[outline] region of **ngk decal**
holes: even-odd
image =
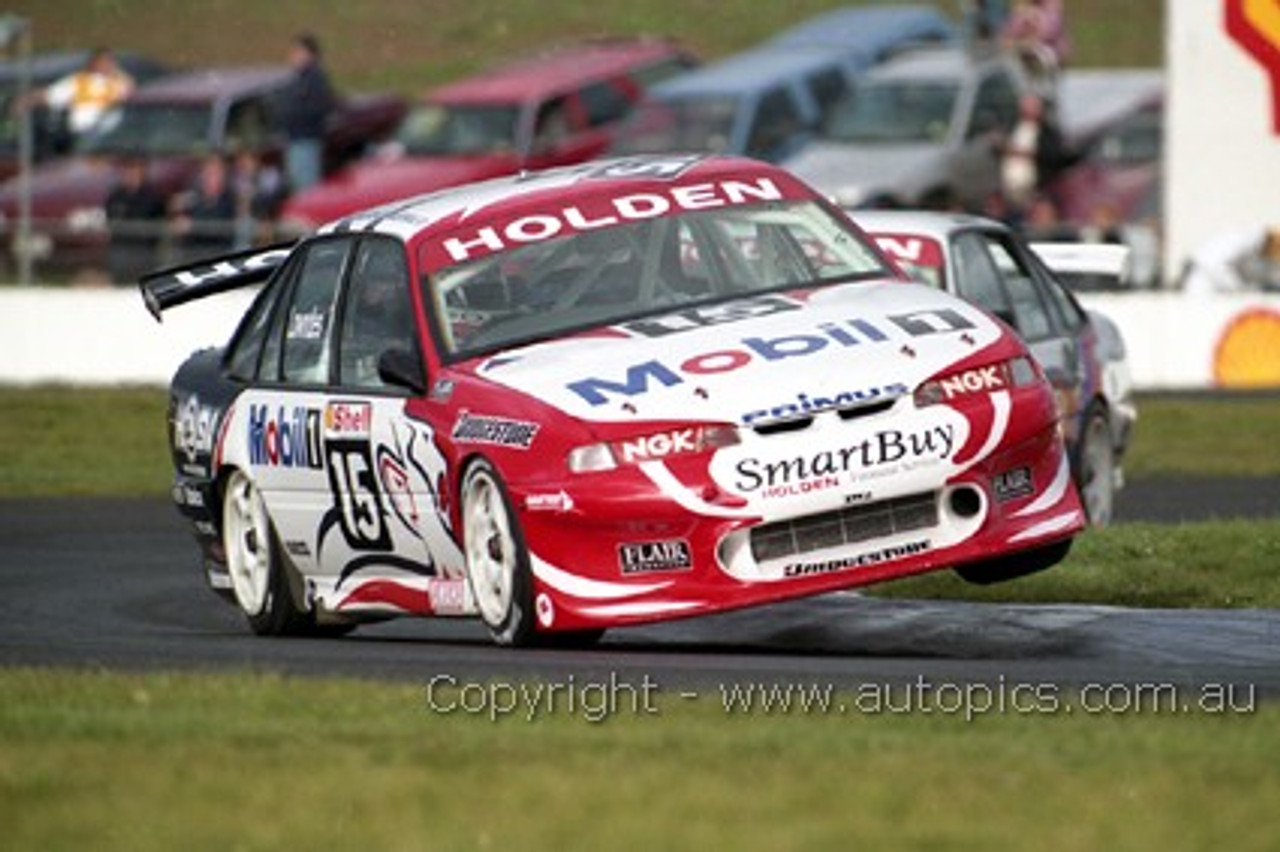
[[[663,458],[675,454],[695,451],[698,445],[696,428],[685,428],[620,442],[617,446],[623,463],[636,463]]]
[[[505,223],[482,226],[473,231],[444,239],[442,246],[447,257],[442,265],[462,262],[520,245],[548,240],[570,233],[602,229],[626,223],[661,217],[675,212],[692,211],[757,202],[783,200],[784,193],[770,178],[762,177],[754,181],[730,180],[670,187],[658,191],[585,199],[580,204],[519,217]]]
[[[672,387],[682,384],[687,376],[702,376],[738,370],[754,362],[772,362],[805,357],[832,347],[851,348],[890,342],[896,337],[916,337],[972,329],[973,323],[957,311],[950,309],[931,309],[886,316],[883,323],[860,318],[853,318],[838,322],[823,322],[803,333],[765,337],[761,336],[742,338],[738,346],[699,353],[672,365],[656,358],[627,367],[623,378],[590,377],[567,383],[565,387],[593,406],[605,405],[612,396],[636,397],[647,393],[653,385]]]
[[[947,377],[938,382],[945,397],[949,400],[958,396],[987,391],[1004,389],[1009,385],[1006,376],[1000,365],[985,366]]]

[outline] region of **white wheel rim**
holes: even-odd
[[[1105,421],[1093,418],[1089,423],[1084,446],[1082,491],[1089,520],[1094,526],[1104,526],[1110,523],[1113,505],[1114,460],[1110,440]]]
[[[495,481],[485,473],[479,473],[469,480],[464,498],[464,529],[468,579],[482,618],[491,627],[500,626],[508,614],[512,600],[516,555],[516,549],[502,496]]]
[[[260,614],[267,605],[270,574],[270,527],[265,508],[253,483],[243,473],[235,472],[229,482],[224,499],[223,540],[232,587],[239,605],[246,614],[253,616]]]

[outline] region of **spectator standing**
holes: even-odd
[[[90,130],[110,107],[126,98],[134,88],[133,78],[119,67],[112,52],[104,47],[93,51],[81,69],[59,79],[34,94],[34,99],[65,114],[65,124],[72,138],[78,137]]]
[[[1056,123],[1048,114],[1044,100],[1036,94],[1026,93],[1019,99],[1019,118],[1001,145],[1001,188],[1007,200],[1020,214],[1025,213],[1036,193],[1061,166],[1063,159],[1063,141]]]
[[[228,253],[234,244],[236,202],[226,160],[219,154],[207,156],[202,165],[194,187],[189,191],[174,198],[171,223],[171,230],[182,260],[186,261]]]
[[[166,212],[165,199],[149,180],[147,162],[140,158],[125,159],[118,167],[116,180],[104,203],[109,234],[108,255],[108,268],[112,281],[118,284],[129,283],[157,266],[162,223]]]
[[[258,155],[250,150],[243,150],[236,155],[231,180],[235,204],[234,250],[249,249],[260,242],[263,230],[268,229],[277,215],[286,194],[284,176],[276,166],[263,163]]]
[[[281,95],[280,108],[282,125],[288,139],[285,162],[290,191],[296,192],[305,189],[318,182],[322,174],[323,142],[327,117],[337,103],[327,72],[322,65],[320,45],[316,37],[308,32],[295,36],[290,53],[290,62],[294,75]]]

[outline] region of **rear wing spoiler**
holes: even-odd
[[[144,304],[157,321],[161,321],[163,310],[211,295],[267,281],[278,267],[282,265],[292,250],[294,242],[251,250],[191,264],[172,267],[142,276],[139,285]]]
[[[1053,273],[1072,275],[1090,275],[1112,277],[1122,282],[1127,275],[1130,249],[1127,245],[1107,243],[1055,242],[1033,242],[1030,247]]]

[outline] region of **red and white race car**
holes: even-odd
[[[547,637],[593,638],[613,626],[702,614],[827,592],[945,568],[982,583],[1014,577],[1059,562],[1085,521],[1057,427],[1052,388],[1022,341],[978,308],[935,288],[885,281],[894,271],[875,244],[809,187],[781,169],[737,158],[660,156],[598,162],[467,186],[378,208],[341,220],[293,246],[155,274],[141,285],[152,312],[229,288],[268,281],[228,346],[194,354],[172,380],[171,419],[176,501],[195,529],[211,586],[236,602],[259,634],[328,631],[394,615],[480,616],[499,643],[526,644]]]

